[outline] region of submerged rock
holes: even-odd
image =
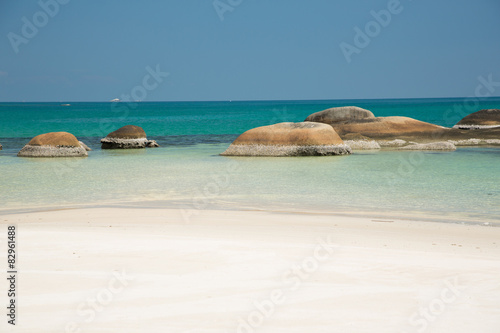
[[[71,157],[88,156],[86,149],[82,146],[76,137],[70,133],[64,132],[52,132],[39,135],[35,137],[19,151],[18,156],[23,157]]]
[[[317,156],[350,154],[352,151],[350,147],[345,144],[331,126],[324,124],[312,122],[307,122],[295,123],[287,122],[273,125],[260,127],[249,130],[240,135],[221,155],[226,156]]]
[[[104,138],[100,140],[102,144],[101,147],[103,149],[136,149],[150,147],[159,147],[156,141],[147,139],[145,131],[141,127],[133,125],[126,125],[117,130],[110,133]]]
[[[401,147],[398,149],[405,150],[444,150],[451,151],[456,150],[456,146],[453,143],[449,142],[432,142],[434,143],[418,144],[413,144]]]
[[[459,121],[454,127],[460,129],[484,129],[489,128],[500,127],[500,109],[484,109],[468,115]]]

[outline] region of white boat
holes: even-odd
[[[111,100],[109,101],[111,102],[120,102],[120,99],[116,98]]]

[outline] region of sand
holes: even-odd
[[[1,315],[0,332],[301,332],[499,332],[500,323],[500,228],[494,227],[314,214],[297,214],[249,211],[203,211],[187,220],[175,209],[84,208],[0,216],[0,267],[6,268],[6,224],[17,224],[19,258],[17,326],[8,325],[6,314]],[[7,280],[0,279],[0,299],[6,304]]]

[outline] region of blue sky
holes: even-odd
[[[460,97],[473,96],[479,77],[491,75],[495,82],[500,82],[500,0],[400,0],[380,1],[318,0],[219,0],[219,14],[212,0],[145,1],[113,0],[43,0],[51,15],[36,1],[0,1],[0,101],[105,101],[129,94],[147,101],[214,100],[321,99],[444,97]],[[357,49],[348,62],[340,46],[349,44]],[[170,73],[156,81],[148,73],[147,67]],[[365,34],[369,28],[369,42],[358,36],[356,45],[356,26]],[[382,14],[382,24],[377,22],[372,13],[392,13],[390,18]],[[35,33],[27,28],[31,23],[39,30]],[[500,96],[500,86],[492,94]]]

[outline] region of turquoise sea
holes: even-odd
[[[402,115],[445,126],[452,126],[465,115],[486,108],[500,108],[500,97],[485,99],[412,99],[378,100],[186,102],[95,103],[85,102],[29,103],[0,103],[0,142],[4,148],[0,153],[0,212],[26,211],[36,209],[68,208],[86,205],[124,205],[138,207],[178,207],[186,217],[197,214],[199,209],[215,208],[356,214],[385,217],[402,217],[456,222],[487,223],[500,222],[500,148],[460,148],[454,152],[437,153],[386,151],[357,152],[349,156],[278,158],[250,157],[223,157],[219,156],[238,135],[251,128],[286,121],[302,121],[310,114],[330,107],[354,105],[369,109],[377,116]],[[34,135],[54,131],[69,131],[93,149],[88,158],[37,159],[19,158],[15,155]],[[157,140],[162,148],[127,151],[101,151],[99,140],[108,133],[128,123],[144,127],[149,138]]]

